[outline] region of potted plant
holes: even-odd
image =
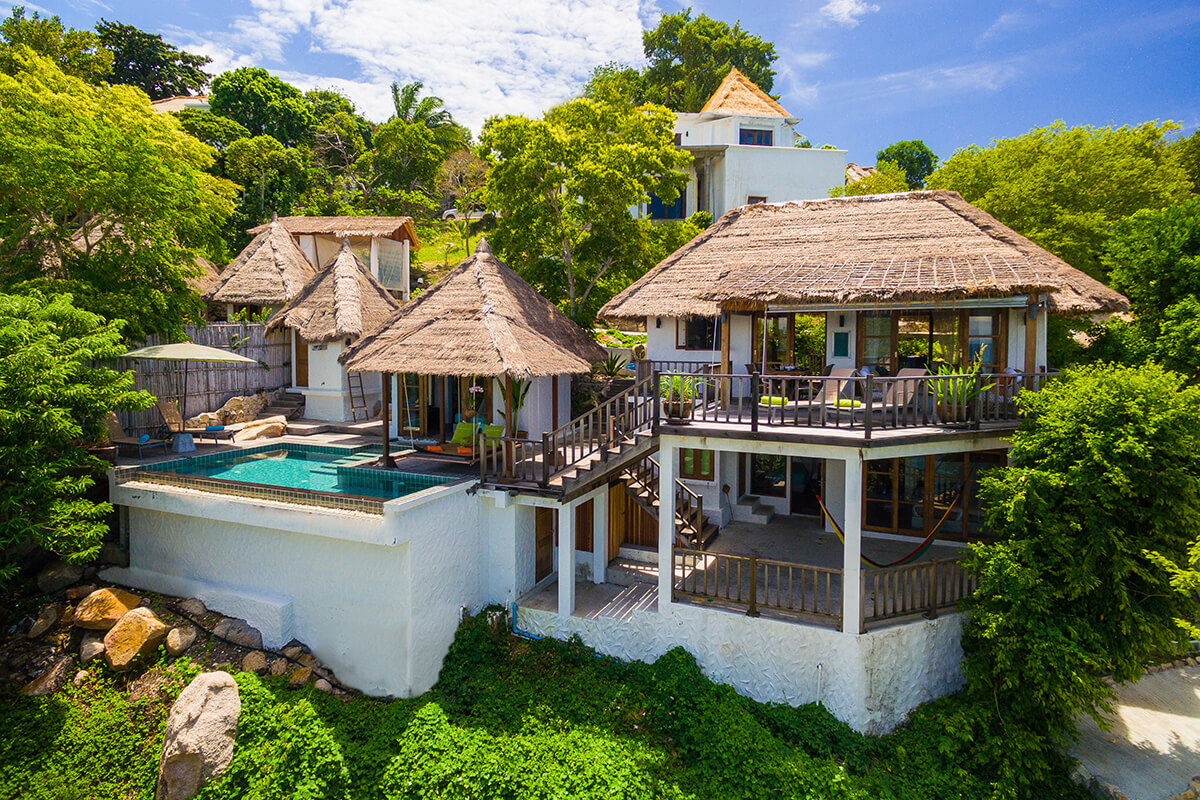
[[[484,387],[475,383],[475,378],[472,382],[468,389],[467,397],[464,400],[464,407],[462,413],[462,420],[465,422],[474,420],[477,414],[484,390]]]
[[[974,420],[976,400],[982,392],[990,390],[995,384],[981,385],[979,379],[982,366],[982,359],[978,358],[967,367],[958,367],[947,364],[943,364],[939,366],[934,380],[930,381],[929,385],[936,404],[938,418],[944,423],[965,422]]]
[[[669,421],[678,424],[684,424],[690,420],[692,411],[695,388],[695,377],[676,375],[674,376],[663,376],[660,380],[659,393],[664,411]]]

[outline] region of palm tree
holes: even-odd
[[[418,97],[424,82],[416,81],[402,86],[394,81],[391,85],[391,89],[395,113],[390,120],[401,120],[413,124],[424,124],[432,133],[435,141],[447,154],[466,147],[470,137],[469,132],[455,121],[449,111],[445,110],[443,101],[440,97],[433,95]]]

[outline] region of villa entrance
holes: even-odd
[[[748,493],[760,498],[779,514],[810,516],[815,517],[821,514],[817,498],[823,492],[824,474],[824,460],[817,458],[757,454],[747,457],[748,474],[745,484],[748,488]]]

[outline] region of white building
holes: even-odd
[[[1020,422],[1014,395],[1054,379],[1046,370],[1046,315],[1095,313],[1128,307],[1120,296],[947,191],[738,207],[605,305],[606,318],[644,321],[651,334],[640,381],[569,420],[554,419],[554,408],[527,417],[528,435],[517,440],[477,431],[455,471],[429,476],[427,454],[402,457],[396,470],[337,464],[338,489],[324,493],[196,477],[187,460],[114,471],[111,496],[121,513],[131,566],[104,574],[117,582],[199,598],[262,629],[270,647],[299,637],[348,684],[375,694],[413,695],[431,688],[462,613],[498,602],[513,610],[515,626],[532,635],[580,638],[605,655],[651,661],[677,645],[692,653],[707,675],[761,701],[819,703],[860,731],[889,731],[914,706],[960,687],[961,600],[973,587],[960,561],[964,542],[987,539],[976,488],[982,470],[1006,463],[1008,437]],[[586,369],[585,334],[563,329],[561,315],[484,251],[464,262],[450,285],[392,320],[393,335],[367,335],[344,359],[387,357],[372,369],[456,376],[461,360],[483,375],[525,374],[562,377]],[[439,394],[396,376],[414,392],[389,404],[393,419],[447,418]],[[822,320],[823,341],[811,360],[799,359],[790,333],[799,314]],[[396,486],[383,497],[361,497],[361,485]],[[954,366],[955,377],[929,374],[942,363]],[[329,449],[288,442],[313,456]]]
[[[675,128],[675,144],[693,155],[688,186],[679,198],[669,206],[654,198],[644,212],[652,219],[682,219],[697,211],[708,211],[715,220],[727,211],[749,203],[824,198],[832,188],[845,185],[845,150],[796,147],[794,127],[799,121],[734,67],[699,113],[678,113]]]

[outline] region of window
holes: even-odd
[[[720,325],[719,318],[690,318],[677,320],[677,348],[687,350],[702,350],[711,351],[720,348]]]
[[[747,204],[767,203],[767,196],[747,196]]]
[[[714,480],[714,455],[712,450],[688,449],[680,449],[680,477],[685,479],[702,480]]]
[[[893,350],[893,318],[891,312],[861,312],[859,319],[861,350],[858,355],[859,366],[876,366],[889,367]]]
[[[744,129],[740,129],[739,144],[743,145],[766,146],[772,146],[773,142],[773,131],[768,129]]]
[[[971,313],[968,317],[966,326],[967,338],[967,360],[972,361],[979,360],[982,364],[982,372],[997,372],[1005,366],[1002,362],[1004,345],[1001,339],[1002,326],[1000,313]]]
[[[677,147],[681,146],[682,134],[676,132],[673,137],[673,144]]]
[[[650,195],[649,212],[649,219],[679,220],[686,218],[686,211],[684,197],[684,192],[680,192],[677,198],[669,204],[665,202],[653,194]]]
[[[941,521],[938,538],[957,540],[976,540],[990,535],[983,523],[981,507],[977,492],[979,478],[988,470],[1006,464],[1007,452],[1000,450],[955,454],[942,454],[867,461],[864,465],[863,529],[911,535],[927,535]]]

